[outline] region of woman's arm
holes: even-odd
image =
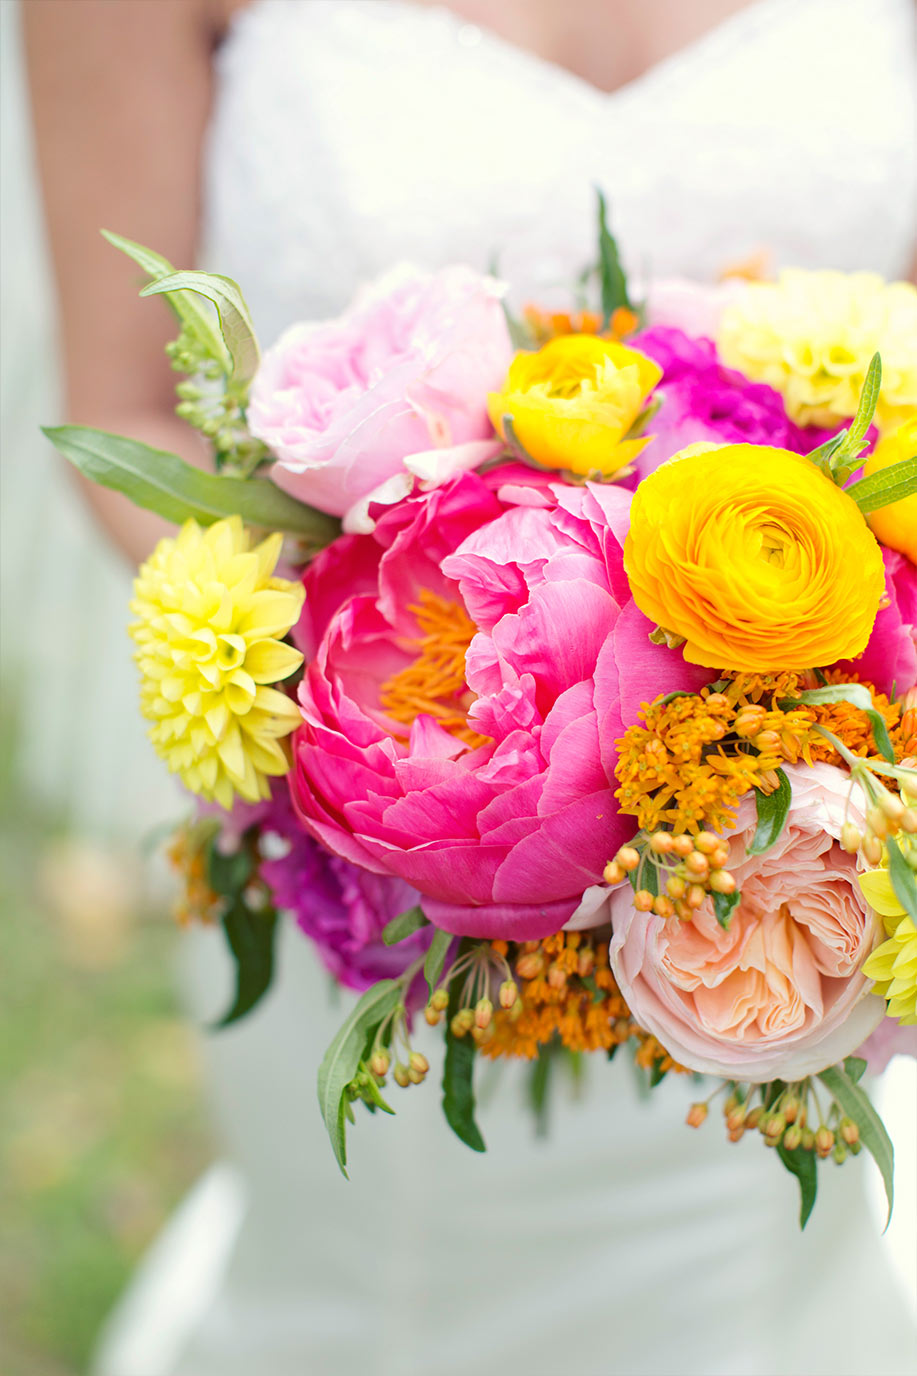
[[[23,18],[36,141],[48,232],[58,288],[60,340],[65,377],[67,419],[135,437],[202,466],[208,461],[205,446],[174,414],[176,377],[162,348],[176,332],[175,320],[160,301],[138,299],[139,270],[99,235],[103,226],[150,246],[181,268],[194,265],[199,218],[202,143],[211,101],[212,55],[225,20],[222,0],[23,0]],[[167,527],[159,518],[139,510],[117,494],[84,481],[87,497],[108,533],[134,562],[143,558]]]

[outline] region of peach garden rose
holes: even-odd
[[[612,970],[635,1019],[654,1034],[676,1060],[699,1072],[762,1083],[776,1077],[794,1081],[821,1070],[855,1051],[881,1021],[884,1006],[860,968],[882,934],[857,881],[857,861],[838,846],[850,778],[835,767],[819,763],[813,767],[785,766],[794,794],[787,823],[777,843],[760,858],[744,853],[756,827],[755,803],[748,796],[739,807],[736,830],[729,835],[730,868],[743,895],[726,931],[719,925],[708,902],[690,923],[636,912],[629,883],[612,890],[606,904],[614,931],[611,947]],[[853,802],[847,815],[859,825],[863,817]]]

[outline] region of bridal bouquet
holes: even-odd
[[[528,1060],[533,1108],[542,1112],[551,1074],[593,1056],[628,1055],[651,1086],[686,1073],[700,1082],[687,1122],[697,1128],[719,1099],[732,1142],[755,1130],[800,1184],[804,1224],[815,1200],[818,1161],[871,1152],[892,1195],[892,1145],[860,1082],[867,1063],[916,1046],[917,960],[917,290],[866,274],[798,272],[706,290],[674,282],[632,300],[600,202],[599,257],[573,313],[507,313],[501,283],[460,266],[429,274],[403,268],[368,288],[338,320],[294,325],[261,359],[243,298],[229,278],[186,271],[113,234],[178,316],[179,413],[213,442],[213,474],[128,439],[72,426],[46,432],[81,471],[178,524],[138,572],[131,629],[152,744],[199,802],[170,847],[184,878],[183,914],[221,923],[237,965],[236,997],[223,1022],[249,1012],[270,984],[277,915],[289,916],[312,941],[335,980],[361,993],[318,1071],[319,1104],[341,1169],[356,1104],[391,1113],[391,1091],[429,1078],[430,1025],[443,1035],[442,1104],[447,1123],[472,1150],[484,1151],[472,1087],[476,1057]]]

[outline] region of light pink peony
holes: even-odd
[[[675,1059],[697,1071],[760,1083],[776,1077],[792,1080],[823,1069],[856,1050],[884,1016],[884,1001],[870,994],[871,984],[858,969],[881,935],[856,881],[856,861],[835,844],[843,822],[849,777],[831,765],[786,766],[794,794],[787,826],[774,848],[759,858],[744,854],[756,826],[754,802],[746,797],[740,805],[736,832],[730,834],[730,863],[743,895],[726,932],[719,926],[709,904],[689,923],[637,913],[628,887],[613,891],[607,904],[614,932],[610,955],[614,974],[637,1021],[654,1033]],[[863,823],[856,807],[851,807],[851,819]]]
[[[455,265],[431,275],[404,268],[386,276],[361,295],[347,312],[333,321],[295,325],[265,354],[253,383],[247,418],[252,432],[270,448],[277,460],[270,474],[275,482],[300,500],[342,518],[347,530],[370,530],[369,502],[392,503],[408,495],[417,479],[433,486],[499,452],[485,406],[488,392],[501,386],[513,353],[497,281]]]
[[[560,929],[616,848],[635,830],[632,820],[619,815],[614,798],[615,740],[645,700],[670,690],[698,688],[708,675],[648,638],[650,624],[631,601],[621,552],[628,522],[630,495],[613,487],[534,486],[515,470],[499,470],[484,479],[471,473],[383,514],[372,536],[346,538],[317,559],[306,576],[308,614],[298,633],[306,650],[318,647],[299,692],[304,721],[294,740],[293,799],[307,828],[344,858],[405,880],[421,892],[429,919],[444,929],[469,935],[529,939]],[[463,609],[477,629],[465,659],[465,680],[454,700],[485,744],[465,744],[428,713],[418,716],[409,732],[386,716],[381,703],[383,684],[418,658],[418,628],[413,610],[425,592]]]

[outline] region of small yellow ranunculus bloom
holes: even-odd
[[[229,809],[236,794],[251,803],[270,796],[267,777],[286,774],[290,762],[280,741],[302,721],[297,704],[272,685],[288,677],[302,662],[302,654],[281,640],[298,619],[305,595],[300,584],[273,576],[283,538],[275,533],[253,548],[239,516],[232,516],[204,529],[193,520],[187,521],[176,538],[163,538],[137,574],[131,608],[137,619],[130,625],[141,682],[141,713],[153,723],[149,733],[156,751],[190,791]]]
[[[868,903],[882,918],[888,939],[874,950],[863,965],[863,973],[877,983],[874,992],[888,1000],[887,1014],[900,1020],[903,1025],[917,1025],[917,928],[895,893],[887,869],[882,868],[866,872],[859,876],[860,885]]]
[[[885,587],[881,549],[853,500],[803,456],[777,448],[740,444],[678,454],[643,480],[634,495],[624,555],[625,567],[636,604],[656,624],[685,639],[685,660],[715,669],[748,672],[802,671],[856,656],[867,644]]]
[[[869,514],[868,521],[876,537],[885,545],[904,554],[917,564],[917,492],[899,501]],[[864,464],[863,476],[867,476],[917,455],[917,413],[896,430],[884,436]]]
[[[516,353],[503,389],[488,396],[488,409],[493,424],[503,439],[511,439],[505,418],[510,418],[513,436],[530,459],[547,468],[565,470],[583,477],[611,475],[631,461],[648,442],[648,437],[625,439],[663,373],[656,363],[639,352],[617,342],[585,334],[570,334],[554,339],[537,351]]]

